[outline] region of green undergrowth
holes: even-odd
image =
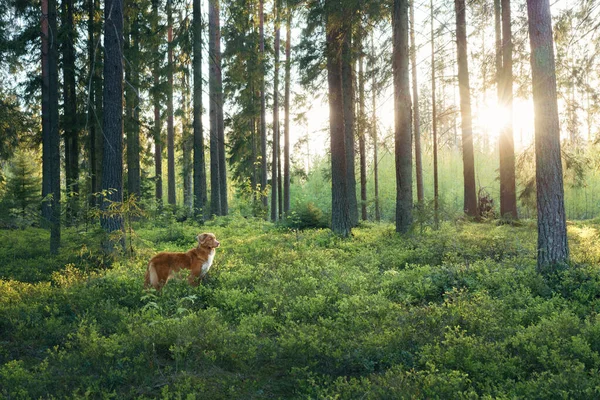
[[[600,398],[600,248],[597,222],[573,223],[569,227],[573,264],[547,281],[535,272],[536,225],[525,221],[521,226],[460,222],[404,237],[395,233],[393,225],[365,224],[353,230],[353,238],[343,240],[327,230],[290,231],[259,220],[228,216],[199,226],[178,223],[165,228],[139,226],[134,256],[118,260],[109,268],[102,268],[86,235],[70,233],[71,247],[54,258],[45,253],[46,232],[30,229],[0,234],[0,398],[18,399],[39,398],[291,399],[465,399],[563,398],[581,399]],[[142,283],[148,257],[160,250],[184,251],[193,246],[197,232],[213,231],[222,243],[206,281],[192,288],[183,280],[171,280],[160,293],[143,290]]]

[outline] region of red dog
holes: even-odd
[[[204,278],[211,266],[217,249],[220,245],[213,233],[204,233],[197,236],[198,243],[197,247],[184,253],[178,252],[162,252],[154,256],[149,262],[147,271],[145,277],[145,288],[152,286],[155,290],[160,290],[173,275],[183,269],[190,269],[190,274],[188,280],[191,285],[197,286],[200,280]]]

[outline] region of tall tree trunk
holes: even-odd
[[[104,12],[105,23],[104,28],[105,55],[104,60],[104,103],[103,124],[104,146],[103,160],[104,168],[102,179],[102,188],[106,193],[103,204],[103,209],[106,210],[111,203],[121,203],[123,199],[123,65],[122,61],[123,47],[123,5],[122,0],[106,0]],[[102,228],[108,233],[123,229],[123,219],[119,216],[106,216],[101,219]],[[107,241],[105,245],[105,251],[112,252],[112,245]],[[120,243],[124,246],[124,240]]]
[[[290,210],[290,92],[291,70],[291,32],[292,10],[288,4],[288,13],[286,23],[286,40],[285,51],[286,55],[285,72],[285,84],[284,107],[285,112],[284,127],[284,169],[283,173],[284,177],[283,202],[283,207],[284,215],[287,216]]]
[[[342,96],[344,115],[345,143],[346,161],[347,185],[350,222],[353,227],[358,224],[358,207],[356,193],[355,160],[355,105],[353,56],[352,53],[352,25],[350,22],[351,16],[346,14],[343,28],[344,32],[342,47],[342,82],[343,98]]]
[[[380,220],[379,188],[378,165],[378,137],[376,109],[377,83],[375,72],[375,66],[376,56],[374,44],[373,34],[371,34],[371,39],[372,73],[372,134],[374,151],[373,158],[374,180],[374,193],[375,215],[375,220],[379,222]]]
[[[412,193],[412,147],[411,114],[410,80],[409,76],[408,15],[408,0],[394,0],[393,13],[393,54],[394,94],[395,136],[396,191],[396,231],[402,233],[408,232],[412,224],[412,208],[413,204]]]
[[[78,213],[79,173],[79,125],[76,101],[75,56],[74,39],[75,41],[74,16],[74,7],[73,0],[64,0],[62,3],[63,25],[63,39],[62,43],[63,55],[63,85],[64,107],[63,111],[65,152],[65,172],[68,202],[67,203],[67,223],[72,224]]]
[[[455,0],[457,48],[458,74],[460,98],[463,162],[464,192],[464,211],[468,216],[475,217],[478,215],[477,204],[477,199],[475,179],[473,140],[469,75],[467,54],[466,21],[466,8],[464,0]]]
[[[434,15],[433,0],[430,0],[431,26],[431,63],[432,73],[431,77],[432,99],[432,130],[433,164],[434,190],[434,226],[436,230],[439,226],[439,192],[438,169],[438,151],[437,128],[437,110],[436,87],[436,74],[435,70],[436,68],[435,64],[436,60],[435,55],[434,26]]]
[[[128,176],[129,194],[134,194],[138,200],[141,198],[141,175],[140,156],[141,152],[140,139],[140,129],[141,125],[140,118],[140,110],[141,106],[140,101],[140,35],[140,17],[137,3],[134,3],[135,16],[133,21],[132,38],[132,58],[131,62],[132,68],[132,85],[134,89],[133,104],[132,126],[131,139],[129,145],[132,149],[130,158],[128,160]]]
[[[218,86],[217,73],[220,68],[220,55],[217,50],[217,43],[219,40],[219,5],[218,0],[209,0],[209,92],[210,104],[209,108],[210,126],[210,175],[211,193],[210,216],[221,215],[221,204],[220,179],[219,166],[220,168],[219,155],[219,141],[218,106],[219,102],[218,95]]]
[[[153,136],[155,147],[155,197],[159,207],[162,207],[163,201],[162,159],[162,146],[163,144],[161,130],[160,101],[160,65],[159,46],[157,41],[153,48],[154,59],[153,66],[153,89],[154,129]],[[158,32],[158,27],[159,15],[158,10],[159,0],[152,0],[153,28],[153,32]]]
[[[366,222],[367,218],[367,180],[366,157],[366,143],[365,139],[366,135],[365,93],[364,59],[363,42],[363,28],[360,26],[360,32],[357,37],[357,46],[359,53],[359,71],[358,75],[359,103],[358,131],[359,147],[360,181],[361,205],[361,219]]]
[[[182,148],[183,160],[182,171],[183,183],[184,205],[188,212],[193,212],[193,195],[192,191],[193,183],[193,165],[192,161],[193,139],[193,135],[190,130],[189,115],[190,108],[188,94],[190,92],[189,77],[189,70],[187,65],[182,73],[182,90],[181,94],[182,98],[182,115],[181,119],[182,131]]]
[[[202,27],[201,0],[193,0],[193,72],[194,76],[193,101],[193,158],[194,180],[193,185],[195,213],[202,221],[205,210],[207,199],[207,185],[205,163],[203,130],[202,117],[203,112],[202,99]]]
[[[417,199],[421,205],[424,201],[423,173],[422,168],[421,145],[420,118],[417,73],[415,34],[414,1],[410,1],[410,34],[411,50],[410,52],[412,68],[412,80],[413,102],[413,129],[415,146],[415,167],[416,177]]]
[[[216,52],[215,51],[217,64],[216,75],[217,90],[216,94],[217,102],[217,126],[218,130],[219,174],[220,206],[220,215],[228,215],[227,176],[226,157],[225,146],[224,123],[224,99],[222,78],[221,57],[221,37],[219,13],[217,11],[216,26],[217,38],[215,46]]]
[[[431,13],[431,128],[433,145],[433,223],[436,230],[439,226],[440,222],[439,203],[440,194],[439,190],[438,171],[438,157],[437,152],[438,148],[437,133],[437,105],[436,92],[435,69],[435,45],[433,23],[434,19],[433,0],[430,0],[429,4]]]
[[[90,174],[90,195],[88,201],[89,206],[92,207],[96,205],[96,198],[94,194],[100,192],[100,183],[101,181],[99,171],[100,163],[97,156],[97,147],[100,141],[98,131],[99,109],[96,108],[96,98],[100,97],[96,89],[100,69],[96,64],[96,29],[95,16],[97,8],[96,0],[88,0],[87,4],[88,10],[88,58],[89,66],[87,110],[88,144],[88,154]]]
[[[266,113],[265,86],[266,67],[265,62],[264,16],[264,0],[259,0],[259,43],[261,78],[260,101],[261,105],[260,112],[260,139],[261,147],[260,155],[261,153],[260,182],[262,195],[261,200],[264,208],[266,211],[268,204],[265,189],[267,185],[267,161],[266,157],[267,151]]]
[[[510,0],[502,0],[502,54],[503,64],[501,76],[502,78],[499,84],[502,88],[501,105],[507,109],[508,120],[506,125],[502,129],[499,140],[500,168],[500,202],[501,216],[513,219],[518,219],[517,209],[515,171],[515,165],[514,144],[512,123],[513,101],[513,88],[512,36],[511,27],[511,15]]]
[[[279,89],[279,63],[280,41],[279,3],[275,0],[274,9],[275,18],[274,47],[274,75],[273,98],[273,138],[272,161],[272,168],[271,177],[272,181],[271,200],[271,221],[276,221],[278,218],[278,179],[279,131],[279,97],[278,93]]]
[[[57,31],[57,13],[55,0],[42,0],[41,38],[42,42],[42,144],[43,150],[42,159],[43,163],[42,178],[42,217],[44,224],[50,228],[50,252],[56,255],[60,246],[60,147],[58,101],[58,74],[57,49],[58,43],[56,35]]]
[[[538,257],[537,268],[540,273],[549,273],[554,271],[557,266],[566,262],[569,256],[566,224],[560,142],[560,131],[557,101],[555,63],[549,0],[527,0],[529,32],[531,51],[531,62],[535,123],[536,180],[537,194],[538,229]]]
[[[332,231],[344,237],[349,236],[352,227],[350,218],[347,185],[346,157],[342,79],[342,63],[341,56],[343,35],[340,18],[330,14],[327,18],[327,31],[326,49],[328,84],[329,92],[331,152],[332,172]]]
[[[173,28],[172,5],[172,0],[167,0],[167,18],[168,52],[167,81],[167,137],[168,191],[168,202],[171,206],[176,204],[175,149],[174,151],[174,126],[173,103],[173,77],[174,73],[173,52],[174,45],[173,42]]]

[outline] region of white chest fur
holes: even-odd
[[[213,262],[214,257],[216,252],[214,248],[213,248],[209,254],[208,258],[206,262],[202,264],[201,271],[201,277],[204,277],[210,268]]]

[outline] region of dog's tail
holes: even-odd
[[[154,264],[150,261],[148,265],[148,268],[145,275],[145,281],[144,285],[146,289],[152,287],[157,288],[158,286],[158,277]]]

